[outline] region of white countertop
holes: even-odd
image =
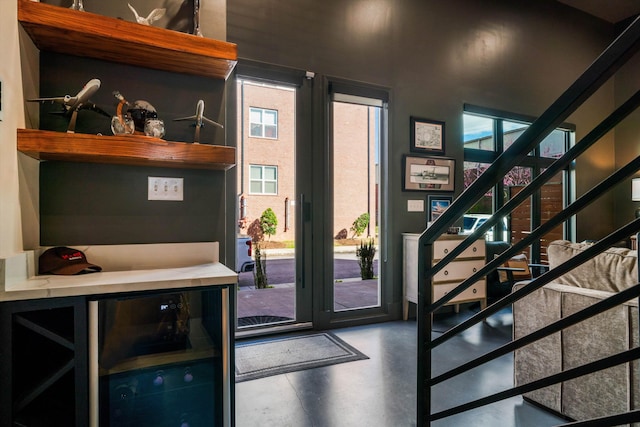
[[[97,246],[85,247],[75,247],[86,253],[89,262],[102,266],[109,266],[111,271],[77,275],[35,275],[37,256],[42,251],[30,251],[12,257],[0,259],[0,301],[12,301],[32,299],[144,291],[229,285],[237,283],[238,277],[236,273],[218,261],[218,246],[216,242],[201,243]],[[117,264],[122,259],[127,259],[127,266]],[[126,254],[136,255],[134,264]],[[141,253],[148,253],[152,259],[144,259]],[[150,268],[136,269],[136,265],[143,265]],[[190,266],[190,261],[199,263]],[[202,263],[205,259],[210,262]]]

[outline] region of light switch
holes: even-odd
[[[408,202],[407,206],[408,212],[424,212],[424,200],[408,200]]]
[[[163,177],[148,177],[148,200],[173,201],[183,201],[183,178]]]

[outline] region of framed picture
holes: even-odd
[[[412,117],[410,118],[411,126],[411,137],[410,150],[414,152],[420,152],[426,154],[444,155],[445,151],[445,141],[444,137],[445,131],[445,124],[444,122]]]
[[[435,221],[450,205],[452,202],[452,196],[442,196],[428,195],[428,216],[427,221],[431,222]]]
[[[455,160],[451,159],[429,157],[404,155],[403,191],[454,191],[455,164]]]

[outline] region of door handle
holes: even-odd
[[[305,202],[304,193],[300,193],[298,201],[298,222],[300,233],[300,244],[301,248],[298,250],[304,251],[306,246],[305,231],[304,227],[305,225]],[[305,268],[306,260],[302,257],[296,257],[301,260],[301,265],[299,270],[299,274],[297,278],[298,283],[301,289],[305,289]]]

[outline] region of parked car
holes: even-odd
[[[492,215],[486,214],[465,214],[463,218],[463,234],[470,234],[486,222]],[[494,227],[492,227],[486,232],[485,236],[486,240],[491,241],[493,240],[494,232]],[[505,230],[507,230],[507,219],[503,217],[503,225]]]
[[[239,235],[237,238],[236,270],[238,273],[243,272],[254,271],[255,262],[252,258],[252,241],[251,237],[243,235]]]
[[[465,214],[463,220],[463,234],[470,234],[478,228],[492,216],[488,214]]]

